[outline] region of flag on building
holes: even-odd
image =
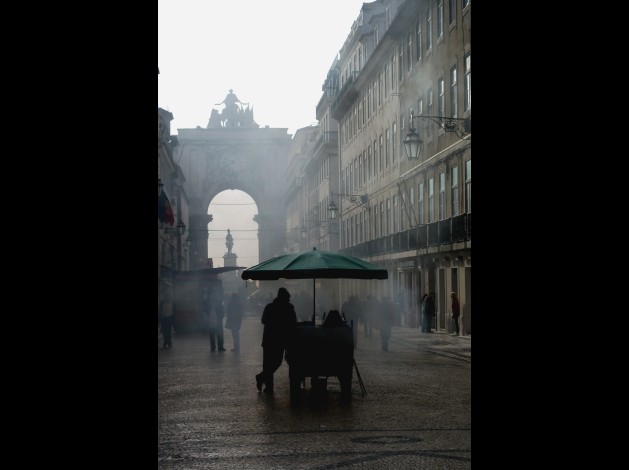
[[[158,220],[163,223],[167,223],[170,225],[174,225],[175,221],[174,216],[171,205],[164,191],[162,191],[158,197]]]

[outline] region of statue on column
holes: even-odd
[[[230,232],[230,229],[227,229],[226,242],[226,246],[228,250],[228,254],[231,254],[232,248],[234,244],[233,239],[233,237]]]

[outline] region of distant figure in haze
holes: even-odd
[[[423,325],[422,331],[428,333],[433,333],[432,328],[433,323],[433,319],[436,315],[435,292],[431,290],[426,298],[424,302],[424,315],[425,325]]]
[[[230,229],[227,229],[226,242],[226,246],[228,250],[228,254],[229,252],[231,255],[231,251],[234,244],[233,239],[233,237],[230,232]]]
[[[215,352],[218,345],[218,351],[221,352],[227,351],[224,348],[224,336],[223,331],[224,309],[222,299],[218,293],[215,298],[206,294],[203,301],[204,311],[207,319],[210,337],[210,342],[211,352]]]
[[[454,335],[459,337],[460,330],[459,325],[460,309],[460,305],[458,297],[456,293],[452,291],[451,296],[452,305],[451,303],[452,317],[454,323],[455,331]]]
[[[240,336],[239,334],[242,322],[243,312],[243,304],[240,295],[236,293],[232,293],[226,308],[226,319],[225,328],[230,329],[232,334],[233,343],[233,347],[232,351],[239,352],[240,348]]]
[[[379,309],[380,303],[376,298],[368,294],[364,303],[364,337],[371,337],[374,324],[374,320]]]
[[[273,394],[274,390],[274,373],[281,366],[285,351],[292,336],[297,322],[297,316],[293,305],[290,301],[290,295],[286,288],[280,287],[278,290],[277,297],[270,303],[265,306],[262,316],[261,321],[264,326],[262,343],[263,351],[263,371],[256,375],[256,384],[258,391],[262,391],[262,385],[265,385],[264,393]]]
[[[174,325],[176,310],[176,306],[173,300],[172,292],[170,288],[167,288],[164,293],[162,300],[159,305],[159,316],[163,338],[163,347],[164,349],[172,347],[172,333]]]
[[[354,348],[357,348],[358,326],[360,315],[360,303],[358,297],[355,295],[350,295],[349,299],[343,303],[341,310],[346,320],[348,325],[352,328]]]
[[[386,296],[381,300],[379,309],[377,315],[376,323],[380,333],[381,341],[381,347],[382,351],[388,351],[388,344],[391,334],[391,329],[395,322],[395,304]]]
[[[421,331],[425,333],[427,322],[425,316],[425,308],[424,310],[425,302],[426,297],[427,299],[428,293],[424,293],[421,298],[419,308],[420,317],[421,325]]]

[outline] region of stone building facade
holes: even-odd
[[[399,302],[404,313],[399,322],[406,326],[420,326],[419,304],[423,293],[435,290],[438,314],[431,328],[451,333],[450,291],[458,292],[462,308],[462,334],[471,333],[471,0],[376,0],[363,6],[323,85],[323,95],[317,107],[319,130],[314,134],[310,148],[301,151],[307,155],[301,176],[305,219],[320,216],[331,203],[339,210],[334,222],[324,217],[320,223],[329,232],[333,224],[338,237],[334,243],[328,235],[328,249],[356,256],[387,268],[390,278],[385,281],[341,280],[341,299],[353,294],[360,296],[388,297]],[[411,131],[422,140],[420,155],[407,155],[405,144]],[[308,238],[313,246],[325,247]]]

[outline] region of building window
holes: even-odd
[[[450,117],[457,118],[457,73],[456,66],[453,66],[450,71],[451,92],[450,95]]]
[[[421,28],[421,23],[420,19],[417,19],[415,28],[416,44],[416,59],[417,61],[421,60],[422,56],[422,49]]]
[[[456,17],[456,0],[449,0],[449,24],[451,25],[455,23]]]
[[[372,177],[372,170],[373,160],[372,151],[372,147],[373,146],[369,145],[367,150],[368,154],[368,177],[370,181]]]
[[[418,224],[423,225],[425,220],[424,203],[424,182],[420,182],[422,183],[419,183],[418,192]]]
[[[358,104],[358,127],[359,129],[362,128],[363,124],[363,113],[362,100],[359,99]]]
[[[406,226],[405,220],[406,198],[406,193],[402,191],[401,196],[400,213],[399,217],[400,223],[400,231],[404,231]]]
[[[412,33],[408,33],[407,40],[407,69],[409,73],[412,69]]]
[[[464,75],[465,73],[464,82],[464,111],[469,111],[471,108],[471,54],[465,55],[465,66]]]
[[[381,237],[385,235],[384,215],[384,202],[380,202],[380,218],[379,222],[380,228],[380,235]]]
[[[404,60],[403,62],[404,52],[404,44],[403,39],[401,39],[399,45],[399,51],[398,72],[398,81],[402,81],[404,76],[403,72],[403,68]]]
[[[437,82],[438,86],[438,115],[441,117],[445,117],[445,84],[443,78],[439,78]],[[442,118],[440,121],[443,126],[444,121]]]
[[[390,159],[390,154],[389,156],[390,150],[390,132],[388,128],[385,131],[385,164],[387,168],[389,167]]]
[[[467,7],[469,5],[470,1],[471,0],[463,0],[463,8]]]
[[[432,15],[430,7],[427,11],[426,22],[426,50],[429,51],[432,47]]]
[[[374,238],[379,238],[379,227],[378,229],[379,217],[378,204],[374,204],[374,220],[373,224],[374,232]]]
[[[397,123],[394,119],[392,126],[392,162],[395,163],[396,161],[396,149],[397,129]]]
[[[446,176],[444,171],[439,174],[439,220],[442,220],[446,218]]]
[[[375,115],[376,111],[375,102],[375,83],[374,81],[374,86],[369,86],[368,94],[369,96],[368,102],[369,110],[369,116],[374,115]]]
[[[428,215],[429,219],[429,223],[431,223],[435,221],[434,212],[434,178],[430,178],[428,181],[428,205],[429,213]]]
[[[458,179],[458,168],[459,167],[455,166],[451,168],[451,216],[455,217],[459,215],[459,202]]]
[[[465,193],[466,201],[466,211],[467,213],[471,213],[471,159],[467,161],[466,162],[466,195]]]
[[[413,227],[413,221],[415,214],[414,210],[415,206],[414,193],[414,187],[410,187],[409,202],[409,206],[410,204],[409,211],[409,227]]]
[[[393,199],[393,233],[397,233],[398,231],[398,213],[399,209],[398,200],[398,196],[394,194]]]
[[[388,61],[385,65],[384,70],[384,95],[385,101],[388,96],[389,88],[388,82],[389,76],[389,65]]]
[[[379,172],[378,166],[378,162],[379,158],[377,152],[377,142],[375,139],[373,142],[373,156],[374,162],[373,167],[374,177],[376,177],[378,170]]]
[[[349,182],[348,193],[352,193],[353,192],[354,184],[354,163],[353,160],[350,164],[349,169]]]
[[[386,219],[385,217],[386,225],[386,230],[385,235],[389,235],[392,233],[391,230],[391,200],[387,198],[386,203]]]
[[[382,172],[384,171],[384,160],[383,162],[384,156],[384,141],[382,133],[379,137],[379,171]]]
[[[437,9],[437,37],[440,38],[443,36],[444,30],[444,13],[443,0],[439,0],[438,2]]]
[[[362,157],[363,164],[362,165],[362,173],[361,171],[362,177],[362,183],[365,184],[367,183],[367,155],[366,150],[363,150]]]
[[[424,136],[423,132],[424,128],[424,119],[417,119],[416,118],[415,123],[411,123],[411,128],[413,124],[417,126],[416,129],[418,133],[420,139],[423,140]],[[423,113],[423,99],[419,97],[418,102],[418,116],[421,116]]]
[[[433,116],[433,91],[430,87],[427,91],[427,115],[429,116]],[[434,128],[432,121],[428,121],[426,124],[427,126],[428,136],[428,140],[432,140],[434,131],[433,130],[433,126]]]

